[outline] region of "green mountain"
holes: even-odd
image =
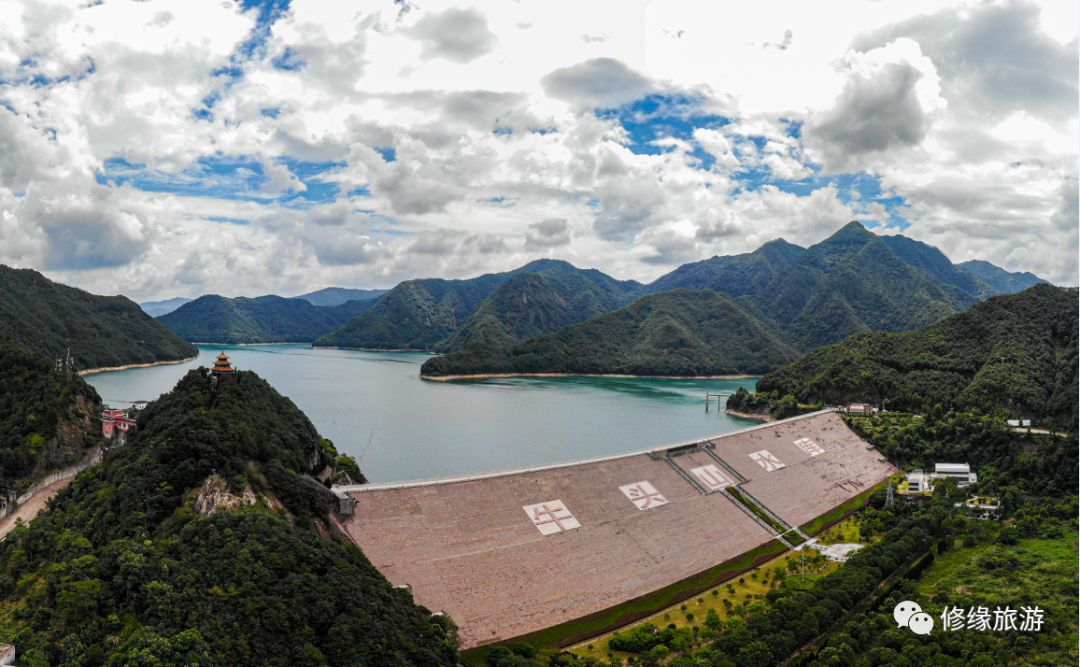
[[[70,351],[76,370],[117,366],[129,364],[179,360],[195,356],[195,348],[174,334],[141,310],[137,304],[122,296],[99,296],[51,281],[31,269],[14,269],[0,265],[0,334],[5,334],[19,345],[53,359],[63,357]]]
[[[1028,272],[1009,272],[988,262],[980,260],[971,260],[957,265],[961,271],[967,272],[975,276],[991,287],[997,293],[1011,294],[1022,291],[1034,285],[1048,282]]]
[[[349,301],[375,299],[386,293],[386,289],[358,289],[334,287],[329,287],[295,297],[306,300],[317,306],[335,306],[342,305]]]
[[[885,402],[890,409],[925,411],[936,405],[947,407],[975,407],[985,410],[1003,409],[1013,415],[1075,427],[1077,415],[1078,331],[1078,290],[1038,285],[1018,294],[995,297],[926,328],[904,333],[864,333],[806,355],[794,363],[760,379],[758,391],[792,395],[804,402],[844,403],[850,401]]]
[[[393,588],[328,518],[331,494],[310,476],[335,463],[336,453],[294,404],[253,373],[243,371],[213,383],[205,369],[196,369],[139,414],[139,426],[125,447],[109,453],[103,463],[82,473],[27,527],[14,530],[0,545],[0,596],[5,612],[0,619],[0,641],[15,643],[22,665],[219,665],[240,666],[331,665],[429,666],[457,664],[456,643],[449,620],[415,605],[408,591]]]
[[[194,299],[183,297],[173,297],[175,298],[157,301],[143,302],[139,303],[140,308],[149,315],[156,318],[173,311],[183,305],[192,301]]]
[[[62,468],[83,458],[88,448],[100,441],[100,423],[96,420],[100,399],[95,391],[76,374],[56,369],[55,360],[21,348],[0,336],[0,495],[22,492],[32,479],[50,470]]]
[[[506,347],[530,337],[551,332],[611,311],[627,303],[633,293],[642,286],[635,281],[619,281],[596,270],[582,270],[562,261],[546,261],[538,271],[513,275],[482,302],[463,324],[438,346],[439,350],[452,351],[468,346]]]
[[[468,322],[471,315],[503,284],[518,275],[545,273],[554,279],[542,288],[554,300],[567,300],[559,290],[577,280],[580,284],[591,283],[589,290],[591,294],[566,307],[554,307],[543,312],[500,313],[495,305],[486,309],[483,316],[469,325],[469,329],[453,341],[455,346],[473,338],[483,340],[487,337],[500,338],[521,328],[527,330],[549,317],[572,319],[593,309],[604,293],[621,289],[619,284],[629,289],[630,284],[614,280],[594,270],[583,271],[561,261],[544,259],[534,261],[513,271],[462,280],[420,279],[403,282],[379,298],[370,310],[354,318],[339,329],[316,340],[315,346],[342,347],[369,349],[413,349],[424,350],[447,349],[451,335]],[[512,293],[497,297],[502,305],[513,303]],[[565,314],[555,316],[554,310],[565,309]],[[523,284],[514,288],[522,295]],[[583,274],[577,279],[570,274]],[[520,311],[531,310],[513,306]]]
[[[944,285],[952,287],[959,291],[954,293],[962,302],[973,298],[983,298],[1005,292],[989,285],[975,275],[954,265],[940,250],[928,244],[901,235],[881,236],[882,241],[904,262],[916,268]]]
[[[317,306],[302,298],[288,298],[272,295],[250,298],[243,297],[229,298],[216,295],[205,295],[157,319],[163,324],[186,340],[197,342],[229,343],[310,342],[322,335],[336,329],[356,315],[365,311],[375,305],[372,299],[349,301],[341,305],[323,307]]]
[[[755,297],[762,293],[767,286],[782,280],[791,267],[806,250],[779,238],[765,244],[751,253],[729,256],[715,256],[710,259],[683,265],[648,285],[646,289],[647,293],[656,293],[676,288],[699,289],[710,289],[734,298],[746,296]]]
[[[865,331],[902,331],[924,326],[961,311],[982,298],[1009,291],[951,263],[937,248],[900,236],[880,237],[853,221],[828,238],[804,250],[782,240],[773,241],[748,254],[716,258],[682,266],[646,287],[645,292],[654,293],[676,287],[713,289],[734,298],[743,307],[797,349],[808,350]]]
[[[710,290],[683,290],[679,289],[645,297],[624,308],[563,329],[557,332],[529,339],[508,349],[474,346],[450,354],[429,359],[421,368],[422,375],[430,377],[465,374],[514,373],[624,374],[645,375],[712,375],[758,373],[773,369],[795,358],[795,353],[728,298]]]

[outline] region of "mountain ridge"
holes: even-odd
[[[101,296],[52,281],[32,269],[15,269],[0,264],[0,332],[21,346],[54,360],[71,355],[75,370],[83,370],[188,359],[196,355],[196,349],[145,313],[136,303],[123,296]]]
[[[677,289],[643,297],[630,305],[558,331],[525,340],[508,349],[476,346],[426,360],[421,369],[421,376],[431,378],[450,376],[548,373],[571,374],[620,374],[654,376],[738,375],[758,373],[795,359],[795,352],[762,327],[730,299],[714,291]]]
[[[310,342],[343,324],[353,317],[374,305],[371,299],[350,301],[337,306],[317,306],[304,299],[266,295],[252,298],[244,297],[229,298],[218,295],[204,295],[158,318],[161,323],[186,340],[196,342],[236,344]]]

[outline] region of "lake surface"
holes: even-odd
[[[330,438],[341,452],[355,456],[370,481],[399,481],[485,472],[625,453],[741,429],[756,423],[712,411],[705,413],[705,391],[729,393],[742,385],[752,390],[755,380],[695,380],[623,378],[522,378],[446,383],[420,380],[419,367],[429,355],[417,353],[382,353],[309,348],[297,345],[240,346],[200,346],[200,358],[186,363],[97,374],[85,377],[111,406],[124,407],[137,400],[152,400],[170,389],[191,367],[210,366],[217,353],[224,349],[238,368],[257,372],[304,411],[324,437]]]

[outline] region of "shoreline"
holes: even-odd
[[[420,379],[435,382],[447,382],[465,380],[484,380],[482,379],[545,377],[555,378],[566,377],[624,378],[634,379],[679,379],[702,380],[732,380],[756,378],[761,376],[747,374],[725,375],[699,375],[695,376],[681,375],[652,375],[630,374],[549,372],[547,373],[490,373],[437,375],[420,374]]]
[[[195,355],[190,357],[178,360],[169,360],[150,362],[129,364],[110,367],[102,367],[82,370],[78,372],[78,376],[83,376],[97,374],[107,372],[119,371],[137,368],[144,368],[162,365],[181,364],[197,359],[199,355]]]
[[[770,422],[775,421],[775,418],[768,414],[749,413],[731,410],[725,408],[724,413],[732,415],[741,418],[754,420],[764,422]]]
[[[272,345],[284,345],[311,346],[311,342],[267,342],[245,343],[206,342],[199,342],[189,341],[191,345],[197,346],[208,347],[222,346],[229,347],[263,346]]]
[[[433,355],[438,354],[429,350],[425,350],[417,348],[366,348],[339,346],[317,346],[312,343],[311,348],[316,349],[346,350],[366,352],[370,352],[403,353],[403,352]]]

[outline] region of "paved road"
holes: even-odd
[[[8,533],[14,529],[18,518],[28,523],[41,511],[45,508],[49,500],[72,481],[76,475],[72,475],[61,479],[40,490],[13,512],[0,520],[0,540],[4,539]]]

